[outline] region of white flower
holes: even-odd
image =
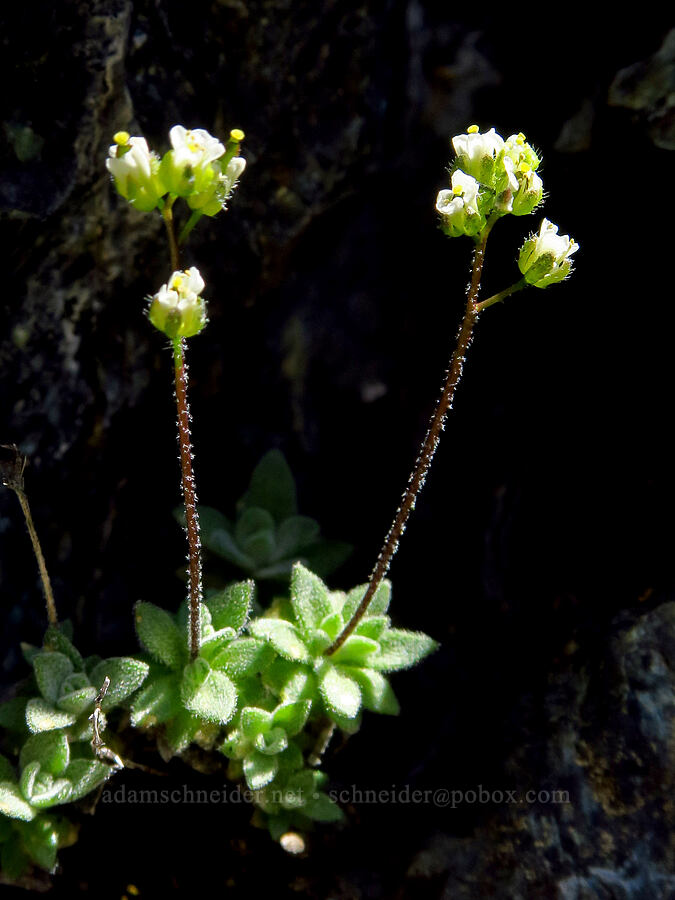
[[[464,234],[476,234],[484,223],[478,208],[478,200],[479,184],[474,178],[460,170],[456,170],[451,177],[451,190],[446,189],[439,192],[436,203],[436,209],[442,215],[444,228],[450,236],[458,236]]]
[[[495,160],[504,147],[504,139],[492,128],[484,134],[479,133],[478,126],[469,126],[468,133],[456,136],[452,140],[452,145],[463,169],[470,169],[479,168],[485,159]]]
[[[541,224],[539,233],[530,237],[521,248],[518,262],[519,268],[528,283],[541,288],[561,281],[569,275],[572,265],[570,258],[579,248],[578,244],[567,235],[558,235],[558,226],[544,218]]]
[[[183,168],[188,166],[193,169],[203,168],[225,153],[224,145],[204,129],[189,130],[180,125],[175,125],[170,129],[169,136],[173,148],[175,165]]]
[[[125,132],[118,132],[114,137],[115,143],[109,147],[109,155],[106,161],[106,167],[113,177],[118,192],[138,208],[146,211],[154,208],[161,193],[161,186],[154,178],[159,159],[151,152],[145,139],[141,137],[131,137]]]
[[[197,267],[192,267],[187,270],[174,272],[167,283],[162,286],[152,299],[149,312],[150,319],[155,326],[172,339],[192,336],[202,330],[206,322],[204,302],[200,295],[206,285]]]

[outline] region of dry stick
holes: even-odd
[[[56,608],[51,583],[26,494],[24,488],[23,475],[27,461],[27,457],[19,451],[16,445],[2,445],[2,449],[9,452],[11,458],[3,468],[2,483],[14,491],[17,496],[22,509],[38,565],[45,597],[48,622],[50,626],[56,627],[58,623]]]
[[[443,388],[413,470],[410,476],[394,520],[388,532],[372,573],[364,596],[348,623],[324,654],[329,655],[337,651],[352,633],[365,613],[372,599],[387,573],[417,498],[423,486],[444,427],[445,420],[452,405],[456,389],[461,379],[466,355],[472,340],[474,327],[480,314],[477,301],[484,259],[486,241],[493,223],[489,221],[476,246],[466,307],[456,346],[449,364]]]
[[[178,434],[181,468],[181,483],[186,516],[186,524],[189,552],[188,558],[189,598],[189,628],[190,656],[193,661],[199,654],[201,633],[200,606],[202,598],[201,551],[200,529],[194,476],[192,464],[193,455],[191,442],[189,405],[187,396],[188,388],[188,377],[185,359],[185,342],[183,338],[176,338],[173,342],[173,350]],[[172,271],[179,270],[179,251],[174,229],[172,210],[173,200],[169,199],[162,212],[168,236]]]

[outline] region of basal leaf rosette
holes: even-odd
[[[320,579],[298,562],[294,567],[291,582],[290,600],[277,606],[274,614],[255,619],[248,628],[251,634],[268,642],[279,656],[262,674],[263,682],[284,703],[313,700],[312,715],[324,715],[349,733],[359,729],[361,709],[387,714],[397,714],[400,707],[386,676],[389,672],[413,666],[436,648],[436,643],[425,634],[392,628],[387,613],[392,587],[384,581],[376,593],[365,616],[342,646],[329,657],[325,653],[355,612],[366,589],[365,584],[347,593],[330,591]]]

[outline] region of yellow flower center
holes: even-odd
[[[118,131],[113,137],[114,143],[120,146],[126,145],[130,141],[130,136],[128,132],[124,131]]]
[[[474,124],[468,127],[467,132],[469,134],[478,133],[479,131],[479,126]]]
[[[231,139],[237,142],[243,141],[245,136],[244,132],[240,129],[232,129],[230,133]]]

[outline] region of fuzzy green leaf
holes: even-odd
[[[353,552],[353,546],[345,542],[335,540],[321,539],[313,545],[302,549],[301,559],[308,568],[320,577],[325,578],[338,569]]]
[[[219,511],[212,507],[206,506],[199,504],[199,517],[202,540],[206,546],[211,533],[217,530],[231,531],[232,525],[228,519]],[[183,507],[179,507],[176,511],[176,516],[182,525],[185,526],[185,515]]]
[[[293,568],[291,582],[291,601],[296,620],[301,633],[307,638],[317,628],[322,620],[333,612],[328,590],[322,581],[300,563],[296,563]]]
[[[212,664],[213,660],[226,650],[236,636],[236,632],[230,626],[214,632],[207,635],[202,641],[200,648],[200,656]]]
[[[38,687],[44,698],[51,703],[55,703],[61,692],[61,686],[67,676],[73,672],[73,663],[68,657],[59,652],[39,652],[33,659],[33,666]]]
[[[35,818],[36,812],[31,806],[23,797],[19,788],[16,784],[9,782],[2,782],[0,785],[0,813],[10,818],[17,819],[28,822]]]
[[[264,709],[253,707],[245,707],[241,713],[241,730],[243,734],[247,739],[252,740],[261,732],[266,732],[270,727],[272,723],[272,714]]]
[[[26,709],[26,722],[30,732],[37,733],[67,727],[74,724],[77,718],[75,714],[56,709],[44,700],[40,698],[33,698],[28,703]]]
[[[57,701],[58,708],[67,712],[79,715],[90,707],[93,709],[94,701],[98,691],[92,686],[85,686],[77,690],[62,694]]]
[[[391,597],[391,584],[388,580],[384,580],[379,586],[369,604],[366,614],[367,618],[384,615],[388,609]],[[356,587],[349,591],[342,611],[345,622],[348,622],[358,607],[365,594],[368,585],[364,584]]]
[[[40,774],[33,784],[33,792],[30,798],[31,805],[38,809],[44,809],[70,801],[72,796],[72,786],[69,780],[63,778],[53,779],[51,775],[44,775]]]
[[[400,711],[400,705],[387,678],[380,672],[367,668],[360,668],[350,667],[349,673],[359,685],[361,689],[363,706],[368,710],[387,715],[398,715]]]
[[[176,676],[172,675],[154,676],[145,684],[134,698],[131,705],[131,722],[134,727],[147,726],[165,722],[177,715],[181,708],[179,686]]]
[[[312,705],[311,700],[301,700],[296,702],[284,703],[276,708],[273,713],[272,720],[272,725],[282,727],[288,736],[293,736],[299,733],[303,729],[309,715]]]
[[[222,591],[208,598],[207,605],[211,612],[213,627],[218,630],[227,627],[233,628],[236,632],[240,632],[248,622],[255,589],[254,581],[248,580],[229,585]]]
[[[53,872],[55,868],[59,837],[58,831],[51,819],[44,815],[38,817],[24,830],[23,843],[32,861],[42,868],[49,872]]]
[[[136,628],[139,639],[147,651],[155,658],[170,668],[176,670],[180,669],[185,662],[187,655],[187,648],[186,643],[171,615],[166,611],[150,603],[141,601],[136,604],[135,611]]]
[[[174,753],[180,753],[190,744],[202,725],[202,721],[199,716],[185,709],[181,709],[177,716],[166,723],[164,736],[167,743]]]
[[[289,660],[301,662],[310,662],[311,656],[296,629],[292,624],[284,620],[269,618],[259,618],[251,622],[249,629],[253,635],[267,640],[281,656]]]
[[[44,647],[45,651],[55,651],[61,653],[69,658],[76,670],[82,671],[84,664],[82,656],[72,643],[68,636],[65,635],[59,626],[52,626],[47,629],[44,640]]]
[[[109,778],[113,771],[111,767],[97,760],[89,759],[77,759],[72,761],[64,773],[72,787],[72,792],[70,796],[70,802],[77,800],[86,795]]]
[[[333,823],[343,821],[345,817],[343,812],[339,805],[324,792],[314,791],[303,809],[303,813],[313,820],[324,823]]]
[[[294,664],[284,659],[277,659],[263,673],[263,682],[275,696],[279,697],[284,702],[292,702],[307,699],[314,699],[317,695],[316,675],[309,667],[299,664]]]
[[[252,638],[239,638],[229,644],[210,660],[212,667],[225,671],[230,677],[239,678],[251,676],[263,671],[273,660],[276,654],[272,646],[260,639],[251,637]]]
[[[385,672],[409,668],[413,666],[439,647],[437,642],[425,634],[401,629],[389,629],[380,640],[380,652],[370,657],[368,661],[368,667]]]
[[[381,649],[378,642],[367,637],[359,635],[353,634],[332,654],[332,660],[337,663],[360,666],[368,665],[368,660]]]
[[[378,641],[383,634],[390,628],[391,622],[388,616],[384,615],[380,616],[374,616],[365,618],[358,623],[353,634],[367,637],[373,640]]]
[[[89,679],[98,692],[106,676],[110,678],[110,683],[101,705],[103,711],[108,711],[128,697],[142,685],[148,674],[149,668],[148,663],[129,657],[114,657],[102,661],[93,668]]]
[[[232,534],[226,530],[220,529],[215,529],[209,536],[205,544],[209,550],[246,572],[251,572],[255,567],[253,561],[243,553],[237,544]]]
[[[230,679],[221,671],[210,669],[205,660],[199,658],[185,667],[181,688],[181,697],[186,708],[194,714],[204,719],[225,725],[233,716],[236,708],[237,696],[236,688]]]
[[[361,693],[358,683],[346,673],[331,663],[325,662],[319,674],[319,689],[329,714],[334,713],[352,719],[358,714],[361,704]]]
[[[273,727],[266,733],[259,733],[254,740],[254,745],[257,750],[265,755],[277,755],[284,751],[288,745],[288,739],[286,733],[283,728],[277,727]]]
[[[276,546],[274,540],[274,536],[272,531],[260,531],[242,540],[241,547],[248,557],[253,561],[255,568],[253,574],[255,575],[260,567],[266,567],[270,560],[275,554]]]
[[[19,764],[22,769],[30,763],[35,761],[39,762],[42,770],[52,775],[60,775],[68,764],[70,756],[68,740],[65,734],[62,730],[48,731],[31,735],[20,750]]]
[[[243,499],[244,508],[258,507],[268,511],[278,523],[297,513],[297,504],[295,483],[290,469],[282,453],[276,449],[268,452],[261,460],[253,471],[248,490]]]
[[[276,550],[278,559],[299,554],[302,549],[318,540],[320,531],[318,523],[312,518],[304,516],[291,516],[283,521],[277,528],[276,537]]]
[[[243,766],[245,778],[248,785],[251,790],[259,790],[271,782],[274,778],[278,770],[279,765],[277,757],[263,754],[257,751],[253,751],[244,759]]]

